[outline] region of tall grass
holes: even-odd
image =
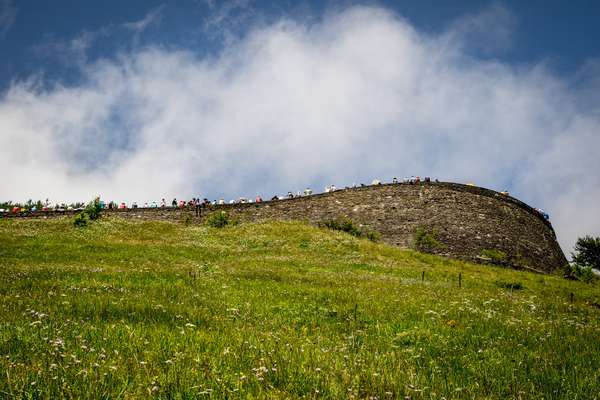
[[[345,398],[412,399],[515,398],[590,399],[599,398],[600,358],[600,300],[599,287],[547,276],[471,264],[389,247],[345,234],[298,223],[243,224],[226,229],[161,222],[136,222],[104,218],[82,230],[72,226],[71,220],[0,220],[0,398]],[[497,282],[519,282],[521,290],[513,290]],[[462,273],[462,288],[456,281]]]

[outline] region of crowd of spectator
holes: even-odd
[[[121,210],[143,208],[183,208],[194,209],[199,216],[204,208],[228,204],[262,203],[264,199],[258,194],[254,199],[243,197],[227,201],[223,198],[211,200],[204,198],[193,198],[190,200],[185,200],[174,198],[168,203],[164,197],[159,202],[153,201],[151,203],[145,202],[140,206],[135,201],[131,203],[110,201],[108,202],[100,201],[100,208],[110,210],[117,209]],[[58,212],[73,211],[79,211],[84,209],[85,203],[74,203],[69,205],[63,204],[51,206],[47,200],[43,203],[39,201],[35,203],[30,201],[24,204],[0,203],[0,214],[13,213],[34,213],[42,211],[54,211]],[[407,176],[400,180],[394,176],[390,184],[407,184],[411,185],[432,182],[439,183],[438,179],[433,180],[429,177],[411,176]],[[271,201],[290,199],[309,196],[313,195],[313,189],[307,188],[302,191],[288,191],[286,195],[275,195],[270,198]],[[324,187],[324,193],[330,193],[339,190],[333,183]],[[545,211],[539,208],[533,209],[548,221],[549,216]],[[363,183],[358,184],[354,183],[350,186],[346,186],[342,189],[348,189],[369,186]],[[373,179],[370,185],[383,185],[382,181],[378,179]],[[502,191],[501,194],[508,196],[508,191]],[[475,186],[471,182],[466,185]]]

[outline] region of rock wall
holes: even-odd
[[[103,213],[108,216],[119,216],[128,218],[173,220],[189,218],[197,223],[213,212],[226,211],[243,221],[282,220],[304,220],[314,224],[338,218],[348,218],[365,230],[379,233],[384,243],[405,248],[414,248],[417,229],[434,235],[439,244],[429,250],[437,254],[479,262],[492,262],[508,266],[546,272],[565,265],[567,261],[556,240],[555,233],[550,223],[529,206],[514,198],[484,188],[450,183],[422,183],[418,184],[388,184],[340,190],[333,192],[291,199],[257,203],[225,205],[206,210],[201,218],[196,218],[194,210],[162,209],[113,210]],[[57,213],[37,213],[38,216],[54,217]]]

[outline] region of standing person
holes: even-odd
[[[172,201],[172,207],[175,207],[173,208],[177,207],[177,200],[175,197]]]
[[[201,203],[199,198],[195,199],[195,207],[196,217],[200,217],[201,213]]]

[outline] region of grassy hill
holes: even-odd
[[[174,223],[104,219],[85,228],[73,228],[71,220],[0,220],[0,398],[205,398],[400,398],[421,399],[506,398],[589,399],[600,398],[600,287],[554,277],[478,265],[402,250],[299,223],[248,224],[220,229]]]

